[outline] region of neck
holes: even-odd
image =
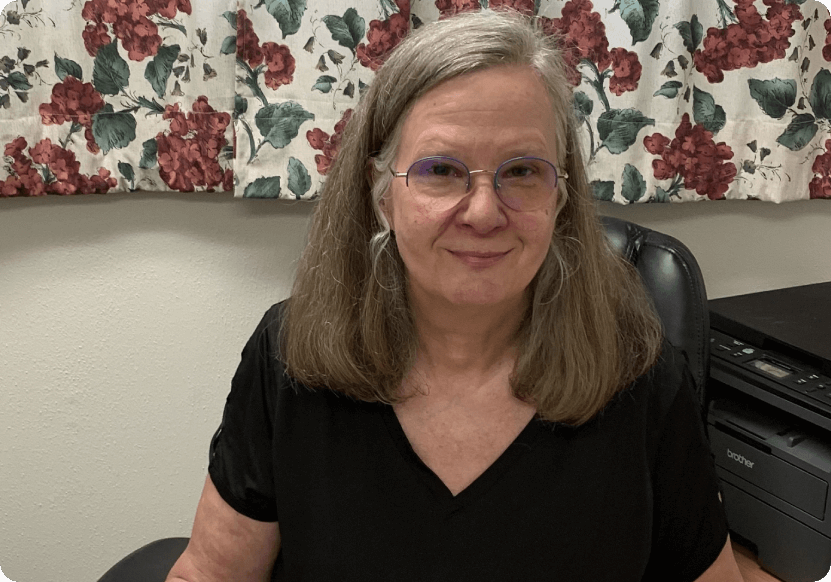
[[[460,306],[433,302],[412,300],[413,313],[419,340],[418,364],[420,368],[445,377],[460,375],[482,375],[493,371],[494,367],[503,367],[508,360],[512,368],[515,357],[515,337],[525,310],[525,300],[493,306]]]

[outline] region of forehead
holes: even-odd
[[[528,66],[506,65],[475,72],[453,78],[434,87],[415,102],[402,127],[400,155],[424,155],[444,153],[455,153],[475,155],[492,152],[496,155],[506,149],[517,155],[530,154],[556,157],[556,143],[560,125],[553,112],[551,98],[538,74]]]

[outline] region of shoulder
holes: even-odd
[[[684,353],[664,340],[660,354],[651,368],[615,395],[597,417],[596,421],[606,425],[622,424],[630,430],[639,425],[653,447],[664,430],[667,421],[679,406],[690,411],[701,411],[694,389],[694,382]]]
[[[664,339],[660,354],[650,369],[634,381],[624,392],[630,392],[638,398],[648,401],[654,413],[660,416],[668,411],[682,392],[691,395],[695,398],[692,377],[686,357],[683,352]]]
[[[336,400],[342,395],[338,392],[327,388],[310,386],[296,379],[287,371],[282,352],[287,310],[290,299],[286,299],[273,305],[265,312],[244,349],[242,356],[242,363],[237,373],[245,372],[254,384],[262,387],[267,393],[266,398],[277,410],[294,412],[294,406],[309,406],[313,403],[331,405],[331,401]]]
[[[281,331],[285,315],[285,311],[289,300],[287,299],[274,304],[266,311],[257,327],[255,333],[260,335],[259,340],[267,344],[275,349],[279,349]],[[279,356],[279,351],[274,353]]]
[[[280,345],[281,332],[285,309],[288,299],[270,306],[259,321],[244,347],[242,353],[243,362],[263,368],[281,368]]]

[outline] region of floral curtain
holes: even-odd
[[[237,197],[315,198],[336,152],[344,125],[383,59],[413,27],[466,10],[509,7],[538,16],[545,30],[562,36],[595,197],[620,203],[739,199],[779,201],[831,197],[831,21],[826,7],[810,0],[349,0],[13,0],[0,15],[0,142],[4,155],[0,178],[0,197],[150,191],[233,191]]]

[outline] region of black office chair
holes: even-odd
[[[704,280],[697,262],[689,249],[682,243],[673,237],[624,220],[602,216],[601,220],[612,247],[617,250],[638,270],[663,325],[665,335],[669,342],[686,353],[695,382],[696,391],[703,407],[705,396],[705,386],[709,373],[709,311]]]
[[[694,256],[684,244],[672,237],[621,219],[604,217],[601,221],[612,246],[634,265],[640,274],[663,324],[666,337],[671,343],[685,352],[688,358],[700,400],[703,406],[705,394],[704,389],[709,370],[709,314],[703,277]],[[162,582],[188,543],[188,538],[169,538],[152,542],[127,556],[109,570],[98,582]]]

